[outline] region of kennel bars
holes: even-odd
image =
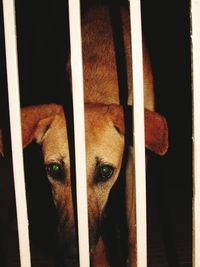
[[[80,9],[80,0],[69,0],[69,16],[70,36],[71,58],[72,84],[73,97],[74,117],[75,150],[76,164],[77,202],[78,224],[79,261],[81,266],[89,267],[90,263],[89,250],[88,217],[87,206],[87,195],[86,172],[86,160],[85,137],[84,114],[84,106],[83,83],[82,54],[81,43],[81,32]]]
[[[144,127],[144,115],[143,72],[142,47],[142,41],[141,18],[141,6],[140,1],[130,1],[130,12],[131,34],[132,60],[133,88],[133,133],[134,154],[135,174],[135,190],[136,212],[136,223],[137,261],[137,266],[147,266],[147,235],[146,202],[146,183],[145,150]]]
[[[4,25],[6,56],[7,78],[8,88],[9,108],[10,118],[11,138],[12,152],[13,168],[15,189],[16,203],[18,230],[19,239],[20,261],[22,267],[31,267],[29,236],[27,208],[25,185],[24,173],[23,158],[22,148],[20,108],[19,89],[19,74],[18,67],[17,44],[16,27],[15,14],[15,10],[14,1],[10,0],[3,0]]]
[[[200,255],[199,251],[200,245],[200,119],[199,121],[200,115],[200,111],[199,107],[200,99],[200,78],[199,74],[200,66],[200,55],[199,51],[200,45],[200,27],[199,29],[200,21],[199,17],[200,11],[200,0],[193,0],[191,3],[191,20],[192,32],[191,36],[192,44],[191,51],[192,49],[192,70],[193,92],[193,267],[200,267]]]
[[[21,267],[27,267],[31,266],[31,260],[28,229],[28,222],[24,176],[21,134],[19,87],[18,69],[17,50],[15,13],[14,0],[3,0],[4,21],[7,71],[11,133],[15,187],[18,226]],[[137,233],[137,253],[138,267],[143,267],[147,266],[146,240],[146,200],[145,177],[144,138],[144,116],[143,95],[142,53],[141,30],[141,23],[140,0],[130,0],[132,41],[133,81],[134,87],[142,90],[133,90],[134,108],[133,116],[134,118],[134,141],[135,147],[136,199]],[[80,12],[80,5],[78,0],[69,0],[69,15],[71,27],[71,52],[74,103],[75,131],[75,140],[76,164],[77,178],[80,177],[79,172],[86,177],[85,156],[84,134],[79,134],[84,132],[83,87],[81,49]],[[200,102],[200,95],[197,89],[200,87],[200,81],[199,76],[195,71],[200,68],[199,64],[200,60],[199,55],[197,51],[200,46],[199,22],[198,17],[200,13],[200,1],[192,0],[193,56],[194,115],[194,188],[195,192],[194,203],[194,226],[195,232],[194,239],[194,266],[198,267],[200,263],[198,253],[195,253],[200,246],[200,232],[198,224],[200,220],[198,209],[200,206],[199,196],[200,196],[199,188],[200,164],[200,152],[198,148],[199,143],[198,134],[200,130],[198,110],[197,106]],[[86,184],[86,180],[82,179],[81,181],[77,180],[77,195],[79,238],[80,266],[85,267],[89,266],[89,256],[87,206]]]
[[[136,188],[136,209],[137,253],[137,263],[138,267],[147,266],[146,214],[146,191],[145,154],[144,131],[144,118],[143,73],[142,50],[141,17],[140,1],[130,1],[131,28],[132,44],[132,61],[134,66],[133,71],[133,87],[138,89],[133,91],[133,96],[134,102],[133,107],[134,137],[133,141],[135,148],[135,166]],[[70,30],[72,77],[73,101],[75,118],[75,138],[76,170],[78,171],[86,177],[86,167],[84,166],[78,168],[78,154],[80,157],[79,159],[81,163],[81,157],[85,164],[85,157],[82,157],[85,153],[84,135],[81,136],[77,134],[84,132],[83,87],[82,55],[81,50],[81,33],[79,0],[69,0],[69,18]],[[89,256],[86,252],[89,247],[84,245],[87,240],[88,243],[88,231],[83,231],[84,227],[87,227],[87,216],[84,215],[87,210],[87,192],[81,191],[86,185],[82,184],[81,178],[79,182],[79,175],[77,175],[77,194],[79,241],[80,265],[83,261],[84,266],[89,266]],[[84,197],[85,203],[81,206],[81,201]],[[81,143],[78,142],[82,139]]]
[[[31,266],[31,261],[29,240],[27,211],[22,149],[20,113],[19,87],[16,33],[15,9],[13,0],[4,0],[3,5],[5,29],[6,56],[9,99],[9,105],[13,159],[14,174],[16,197],[18,227],[19,235],[20,255],[21,267],[27,267]],[[80,259],[80,266],[85,267],[89,266],[89,253],[88,230],[86,178],[85,153],[84,119],[83,94],[83,78],[81,48],[80,11],[80,5],[79,0],[69,0],[69,13],[70,29],[71,51],[72,73],[74,113],[75,137],[76,170],[77,174],[77,196],[78,218],[79,247]],[[134,107],[134,125],[135,129],[134,138],[136,160],[135,163],[136,185],[136,190],[137,238],[137,255],[138,267],[145,267],[147,264],[146,239],[146,200],[145,177],[144,131],[143,82],[142,57],[141,26],[141,20],[140,1],[130,1],[131,19],[132,41],[132,58],[134,67],[133,72],[134,87],[140,89],[133,91]],[[82,175],[86,179],[79,179]]]

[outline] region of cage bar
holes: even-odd
[[[200,54],[199,50],[200,46],[200,27],[199,29],[200,21],[199,17],[200,11],[200,0],[192,0],[191,3],[191,15],[192,37],[191,35],[192,41],[192,70],[193,92],[193,267],[200,267],[200,255],[199,251],[200,245],[200,111],[199,107],[200,99]]]
[[[16,202],[18,229],[19,242],[20,258],[21,267],[27,267],[31,266],[30,246],[29,235],[28,222],[27,207],[25,186],[24,171],[23,161],[22,142],[21,128],[20,111],[19,86],[18,66],[17,43],[16,29],[15,12],[14,0],[3,0],[4,29],[5,33],[6,60],[8,89],[9,107],[10,119],[11,135],[12,155],[13,165],[14,179]]]
[[[69,14],[70,36],[71,59],[72,81],[73,100],[74,118],[75,146],[76,173],[77,193],[77,202],[78,224],[79,249],[80,265],[81,267],[85,267],[90,266],[89,247],[88,220],[87,188],[86,167],[86,159],[85,136],[84,104],[83,83],[82,54],[81,33],[80,1],[79,0],[69,0]]]
[[[141,18],[141,4],[139,0],[130,0],[130,11],[131,33],[132,59],[132,67],[133,79],[133,128],[134,134],[133,141],[134,145],[135,183],[135,192],[136,196],[132,199],[136,200],[136,225],[137,259],[137,267],[143,267],[147,266],[147,236],[146,231],[147,226],[146,217],[146,187],[145,154],[144,127],[144,104],[143,81],[143,70],[142,47],[142,41]]]

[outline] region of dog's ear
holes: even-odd
[[[159,114],[155,112],[150,111],[146,109],[145,110],[145,147],[155,153],[159,155],[163,155],[167,152],[168,146],[168,130],[167,123],[164,117]]]
[[[109,115],[110,115],[115,128],[116,128],[116,129],[120,134],[124,135],[125,131],[124,118],[124,114],[123,107],[115,104],[111,104],[108,109]]]
[[[46,128],[47,129],[51,123],[55,115],[60,113],[63,112],[62,107],[58,105],[54,104],[45,104],[47,105],[42,105],[26,107],[21,109],[21,118],[22,134],[22,138],[23,148],[27,146],[29,144],[35,139],[37,139],[38,143],[43,131],[44,133]],[[0,128],[0,130],[0,153],[3,157],[3,145],[2,132]]]
[[[32,127],[27,129],[28,128],[22,130],[23,136],[23,148],[24,148],[28,145],[34,140],[39,144],[41,144],[42,141],[45,134],[51,125],[51,124],[55,118],[55,116],[51,116],[46,118],[40,120],[40,121],[36,123],[36,125]]]
[[[22,109],[21,114],[22,131],[23,141],[23,147],[25,147],[29,144],[35,139],[39,144],[42,138],[42,137],[52,122],[56,114],[63,112],[62,107],[55,104],[46,104],[48,105],[29,106],[31,107],[24,108]]]
[[[167,152],[168,146],[168,129],[166,120],[164,117],[157,113],[149,110],[148,109],[144,109],[145,131],[145,147],[151,151],[159,155],[163,155]],[[129,139],[132,144],[132,139],[133,135],[132,130],[133,132],[132,125],[132,106],[128,106],[126,110],[125,109],[126,115],[125,114],[126,120],[126,127],[128,127],[127,131],[128,137],[128,141]]]

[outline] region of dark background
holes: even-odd
[[[152,64],[155,86],[156,110],[165,116],[168,122],[169,132],[169,152],[162,158],[152,155],[147,180],[148,218],[148,266],[191,266],[192,208],[192,174],[191,127],[192,123],[191,116],[191,79],[189,1],[185,0],[170,1],[142,0],[143,31],[149,51]],[[58,1],[53,0],[33,1],[17,0],[16,2],[20,81],[20,91],[21,105],[26,106],[34,104],[55,103],[63,104],[67,102],[64,96],[67,87],[66,68],[66,61],[69,47],[68,34],[67,1],[62,0]],[[1,7],[0,58],[1,92],[0,107],[1,125],[7,125],[6,98],[6,79],[2,19],[2,5]],[[84,1],[83,5],[87,6],[88,2]]]

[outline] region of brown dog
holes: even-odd
[[[90,245],[91,251],[96,247],[99,237],[102,215],[111,189],[117,179],[121,166],[124,148],[124,132],[125,134],[123,109],[119,104],[118,82],[114,48],[108,8],[99,6],[91,9],[83,19],[82,25],[85,103],[85,112],[87,173]],[[70,176],[70,168],[69,149],[67,141],[67,137],[65,116],[61,107],[56,105],[51,104],[25,108],[22,111],[23,147],[27,146],[35,139],[37,143],[41,144],[48,178],[51,185],[54,202],[59,214],[59,224],[58,229],[62,240],[66,246],[66,252],[69,256],[73,256],[75,249],[73,245],[75,241],[74,219],[71,189],[71,180],[75,178]],[[151,111],[154,107],[153,86],[151,71],[146,49],[144,47],[144,83],[145,107],[150,110],[145,109],[145,144],[147,148],[158,154],[165,154],[167,147],[167,127],[165,119],[158,114]],[[135,266],[135,231],[134,208],[132,204],[133,193],[131,188],[134,180],[133,173],[129,170],[134,169],[130,159],[127,168],[127,204],[127,215],[129,227],[130,259],[130,266]],[[131,79],[131,69],[130,36],[129,17],[127,11],[122,9],[122,16],[125,50],[128,78],[128,87],[130,92],[132,84]],[[93,261],[94,266],[107,266],[106,259],[101,255],[104,250],[101,241],[97,247]],[[132,104],[132,96],[129,92],[128,99],[128,104]],[[0,144],[1,153],[3,151],[2,144]]]
[[[118,105],[102,105],[86,104],[85,109],[87,165],[88,200],[89,214],[90,240],[90,245],[92,249],[96,246],[99,236],[99,229],[101,221],[101,216],[109,195],[110,190],[117,178],[120,170],[124,147],[124,126],[123,109]],[[52,104],[48,105],[34,106],[22,109],[22,120],[23,146],[25,147],[35,140],[37,143],[41,144],[48,178],[51,185],[54,201],[59,213],[59,231],[63,237],[66,247],[66,251],[71,255],[73,254],[74,234],[74,222],[71,191],[71,186],[70,167],[69,152],[67,140],[66,123],[62,107]],[[160,132],[166,132],[166,127],[165,120],[159,115],[145,109],[145,122],[146,126],[151,124],[151,128],[146,131],[145,143],[148,148],[155,152],[165,149],[166,143],[165,135],[157,134]],[[3,151],[1,142],[0,151]],[[131,184],[130,175],[128,179]]]

